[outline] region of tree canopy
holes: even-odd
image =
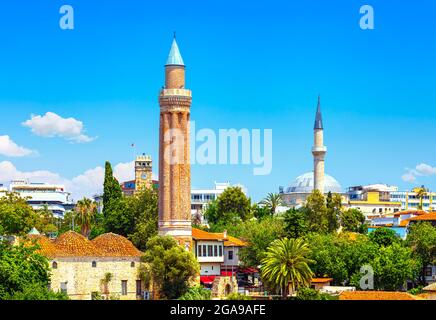
[[[22,245],[13,245],[4,241],[0,241],[0,300],[38,300],[67,299],[64,295],[55,293],[48,289],[50,277],[48,260],[43,256],[36,252],[37,246]]]
[[[188,291],[190,282],[196,277],[199,272],[199,265],[192,253],[187,251],[182,247],[178,245],[176,241],[171,237],[164,237],[156,236],[147,241],[147,248],[142,259],[145,264],[142,268],[141,275],[147,286],[152,285],[155,292],[157,292],[161,298],[172,299],[176,299],[182,296]]]

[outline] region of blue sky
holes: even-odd
[[[157,173],[159,107],[157,95],[163,84],[164,65],[171,44],[173,31],[177,30],[177,40],[187,68],[187,87],[193,91],[192,118],[198,128],[273,129],[273,170],[269,176],[253,176],[253,166],[213,165],[192,167],[192,186],[210,188],[215,180],[242,183],[255,200],[288,184],[299,174],[312,170],[312,131],[318,93],[321,97],[327,147],[326,172],[334,176],[344,188],[353,184],[386,183],[409,189],[418,184],[436,189],[436,154],[434,125],[436,120],[436,25],[434,21],[435,1],[422,0],[419,5],[377,0],[283,1],[152,1],[16,0],[2,3],[0,9],[0,107],[2,111],[0,137],[9,136],[7,141],[32,152],[16,157],[7,152],[0,153],[0,183],[16,176],[65,183],[77,192],[94,191],[99,182],[104,161],[109,160],[115,165],[131,162],[133,156],[131,144],[135,142],[137,154],[144,152],[153,156]],[[89,142],[71,141],[71,136],[44,137],[21,124],[35,115],[43,116],[48,112],[82,122]],[[75,30],[59,29],[59,8],[66,3],[75,9]],[[360,8],[364,4],[373,5],[375,12],[375,30],[363,30],[359,28]]]

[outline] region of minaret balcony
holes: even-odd
[[[315,154],[325,154],[327,151],[327,147],[323,146],[317,147],[312,147],[312,153]]]
[[[170,89],[162,89],[160,93],[160,96],[179,96],[188,97],[192,97],[192,93],[191,90],[179,88],[177,89],[172,88]]]

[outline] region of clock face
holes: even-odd
[[[147,174],[145,173],[144,172],[141,176],[142,179],[147,179]]]

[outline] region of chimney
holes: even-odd
[[[223,233],[223,238],[226,239],[227,239],[227,230],[224,230]]]

